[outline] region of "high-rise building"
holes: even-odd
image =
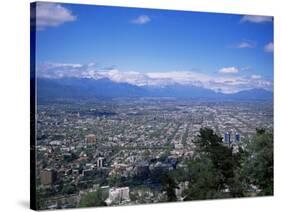
[[[56,172],[54,170],[50,169],[45,169],[41,171],[40,174],[40,178],[41,184],[45,185],[49,185],[53,184],[56,179]]]
[[[236,133],[235,136],[235,142],[238,143],[239,143],[241,138],[239,133]]]
[[[107,205],[110,205],[116,203],[120,203],[130,201],[129,192],[129,187],[120,187],[116,188],[113,188],[109,189],[109,196],[106,201]]]
[[[102,168],[103,166],[103,162],[104,158],[103,157],[99,157],[97,160],[97,168]]]
[[[224,134],[224,143],[225,143],[229,144],[230,142],[230,133],[226,132]]]
[[[230,145],[232,143],[231,136],[232,132],[230,130],[229,135],[228,141],[229,140],[228,144]]]
[[[85,136],[85,139],[86,143],[91,144],[95,144],[96,142],[96,135],[94,134],[89,134]]]

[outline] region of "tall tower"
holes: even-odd
[[[85,136],[85,140],[87,144],[95,144],[96,142],[96,135],[94,134],[89,134]]]
[[[97,160],[97,168],[102,168],[103,166],[103,162],[104,158],[103,157],[99,157]]]
[[[230,142],[230,133],[229,132],[225,132],[224,135],[224,143],[229,144]]]
[[[239,143],[241,138],[239,133],[236,132],[235,137],[235,142],[238,143]]]

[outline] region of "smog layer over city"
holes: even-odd
[[[71,4],[45,3],[36,3],[36,75],[30,81],[35,84],[36,110],[35,116],[36,140],[35,150],[36,154],[36,173],[36,209],[55,209],[125,205],[245,197],[267,196],[273,195],[273,18],[268,16],[256,16],[129,8]]]

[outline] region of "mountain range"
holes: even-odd
[[[147,85],[141,86],[135,85],[128,83],[114,81],[108,78],[85,78],[68,77],[64,78],[58,78],[54,79],[48,78],[37,78],[37,96],[39,101],[62,99],[102,99],[125,98],[152,97],[171,97],[185,99],[203,99],[226,100],[273,100],[273,92],[262,89],[251,89],[229,94],[225,94],[220,92],[216,92],[210,89],[204,88],[200,86],[190,85],[184,85],[176,83],[162,86],[151,86]]]

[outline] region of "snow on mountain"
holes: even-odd
[[[224,76],[218,75],[209,75],[201,72],[189,71],[180,71],[158,72],[151,72],[121,71],[117,69],[108,69],[110,70],[99,69],[95,63],[91,63],[86,65],[76,64],[46,64],[38,68],[39,77],[56,79],[57,78],[65,78],[69,77],[80,78],[93,79],[97,80],[102,79],[108,79],[117,83],[127,83],[135,86],[144,87],[150,87],[163,88],[167,86],[177,85],[186,86],[194,86],[211,90],[216,92],[225,93],[234,93],[251,89],[263,89],[269,91],[273,91],[273,82],[262,78],[263,77],[251,77],[235,75]]]

